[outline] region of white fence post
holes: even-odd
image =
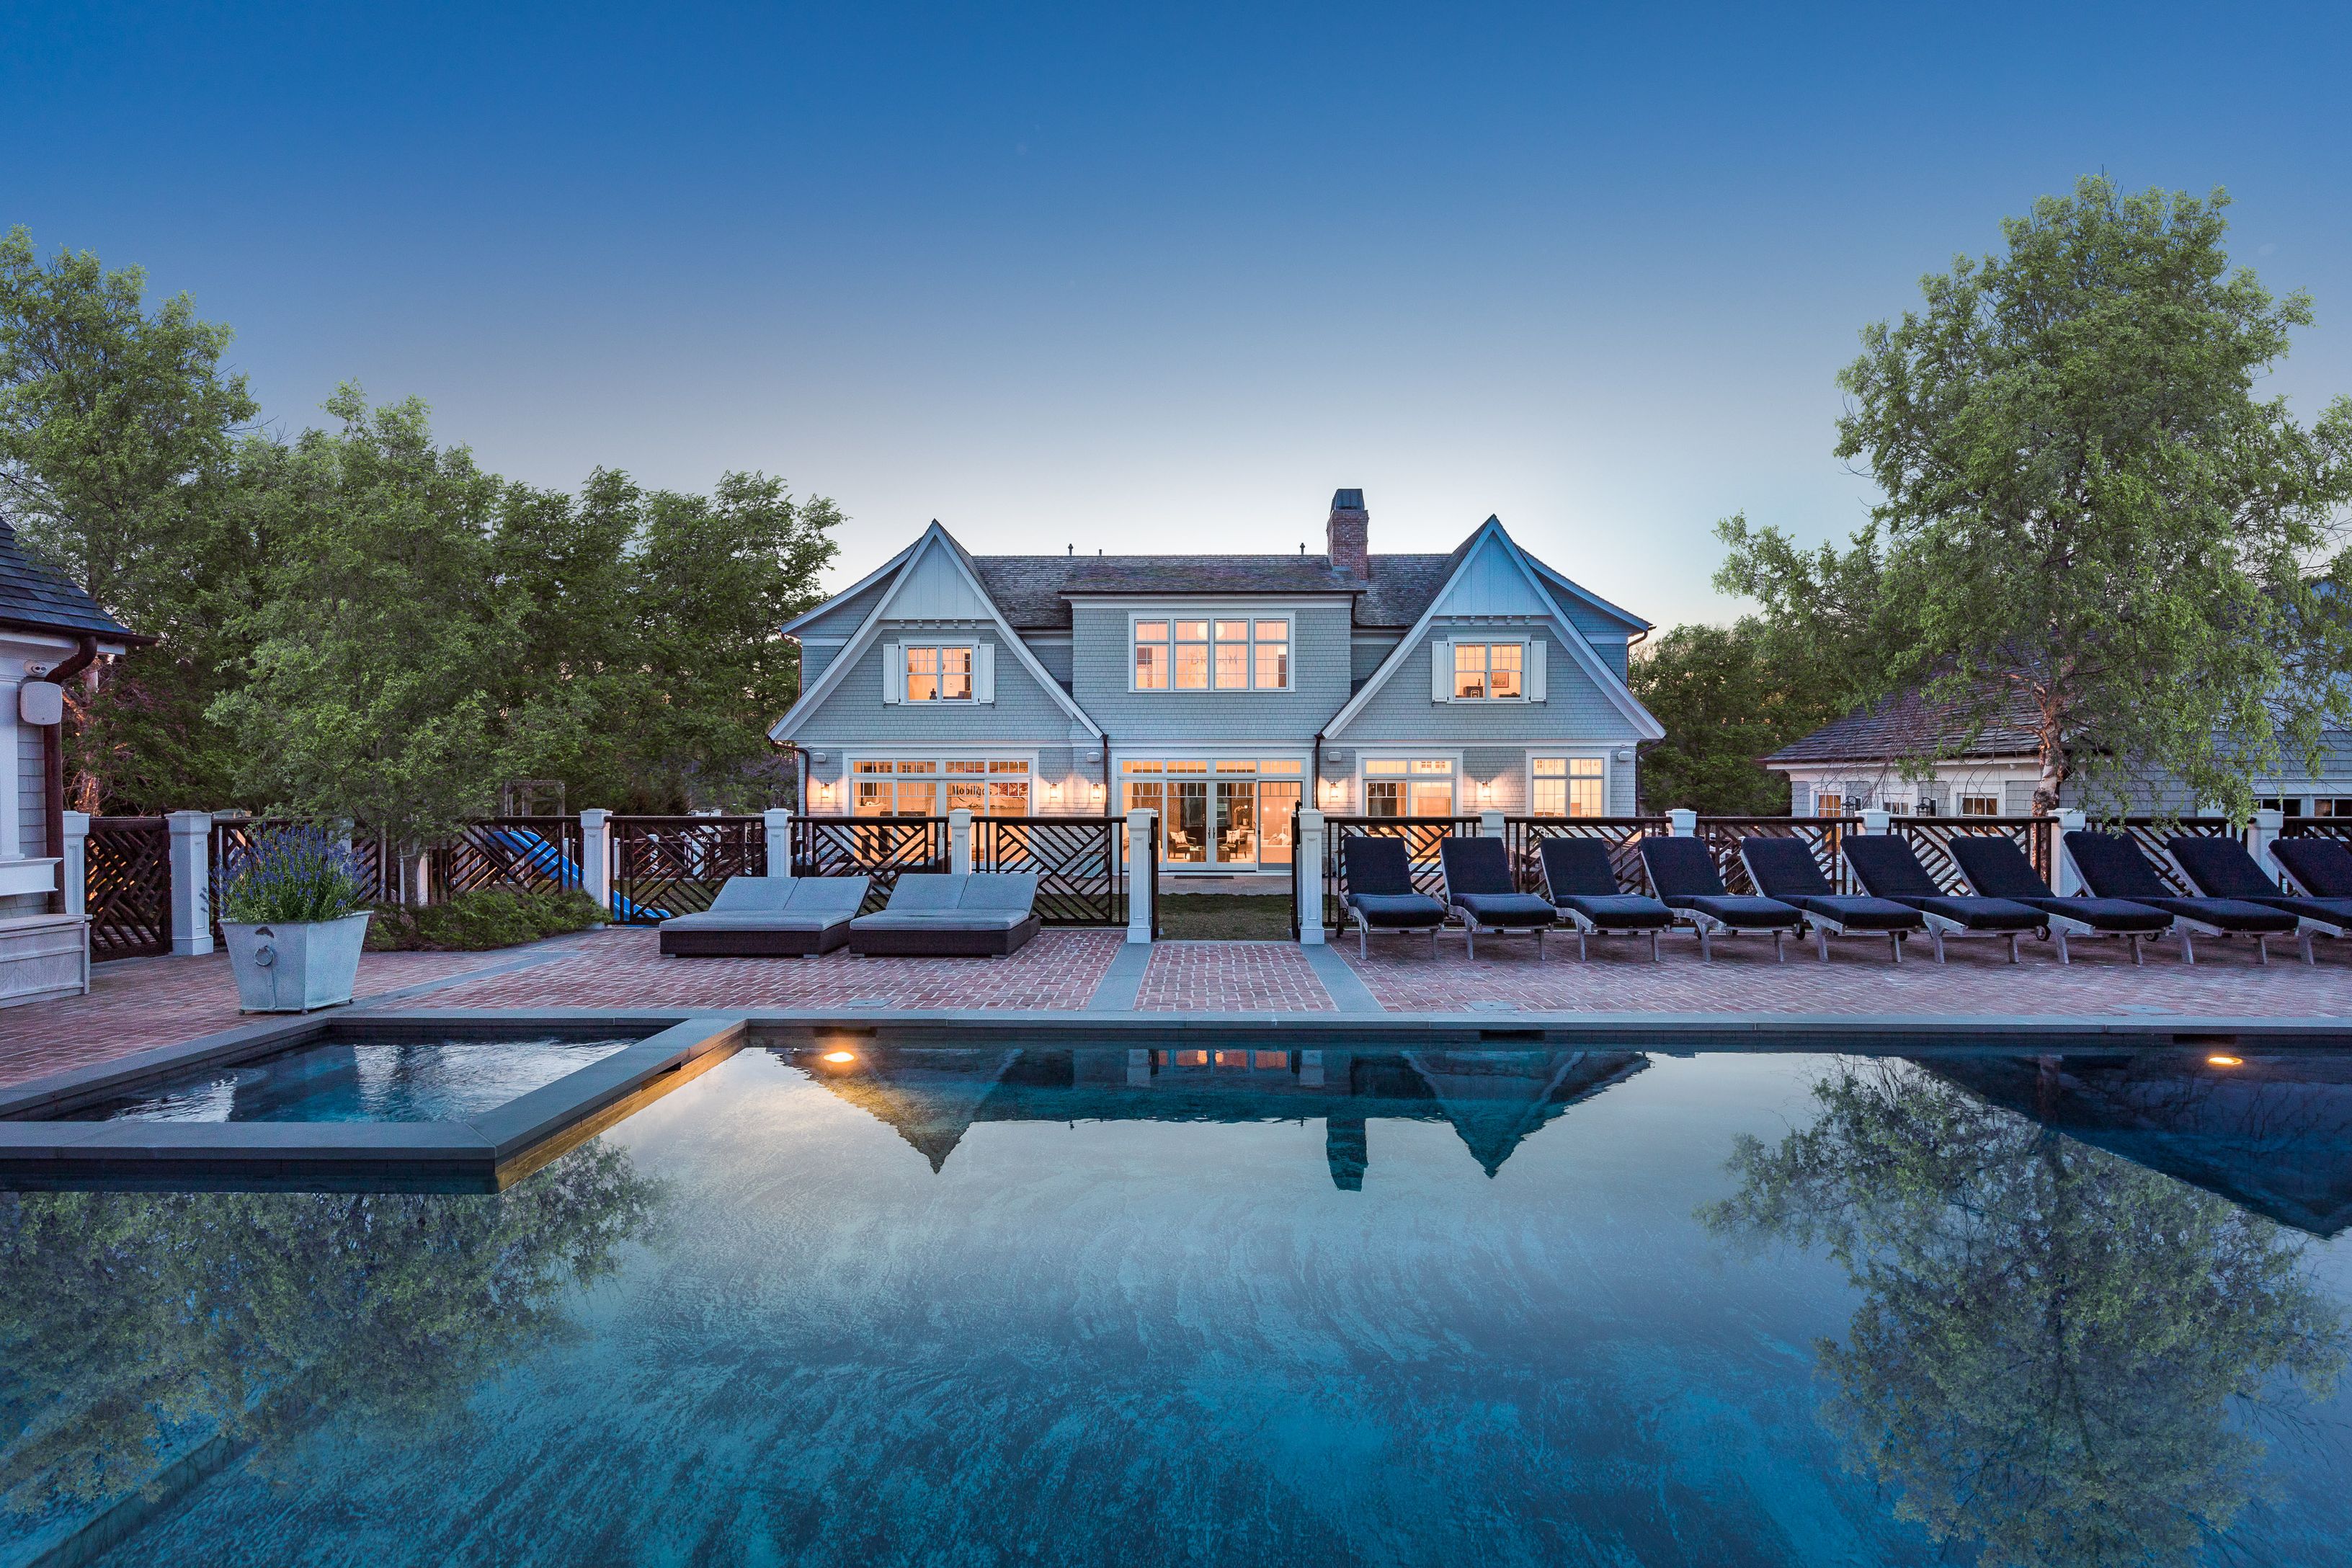
[[[581,858],[582,889],[608,917],[611,913],[611,850],[608,824],[612,814],[607,809],[585,808],[580,814],[582,831]]]
[[[2264,873],[2275,881],[2279,877],[2279,868],[2273,856],[2273,847],[2282,834],[2284,815],[2278,809],[2263,808],[2254,812],[2249,829],[2249,848]],[[72,852],[68,850],[68,861],[70,865]],[[68,844],[72,830],[68,827]]]
[[[63,854],[60,871],[64,912],[70,915],[85,915],[87,911],[87,842],[90,823],[89,814],[67,809],[63,814]]]
[[[949,826],[950,871],[955,875],[969,875],[971,870],[972,828],[972,812],[968,808],[954,808],[948,813]]]
[[[792,812],[790,808],[770,807],[763,810],[767,873],[772,878],[792,876]]]
[[[1157,890],[1150,847],[1157,814],[1150,808],[1135,808],[1126,814],[1129,915],[1125,942],[1147,943],[1152,942]]]
[[[209,890],[211,814],[200,811],[172,812],[168,816],[172,951],[175,956],[201,955],[214,952]]]
[[[1890,831],[1891,813],[1884,808],[1866,808],[1861,812],[1862,833],[1865,835],[1885,835]]]
[[[1501,839],[1507,835],[1505,814],[1499,811],[1489,810],[1479,813],[1479,837]]]
[[[1667,814],[1670,824],[1670,836],[1677,837],[1691,837],[1696,836],[1696,824],[1697,815],[1695,810],[1685,808],[1671,809]]]
[[[1326,845],[1327,824],[1323,811],[1304,808],[1297,813],[1297,831],[1293,851],[1298,868],[1294,881],[1299,906],[1295,911],[1301,945],[1323,945],[1327,940],[1324,924]]]
[[[2086,813],[2079,809],[2065,809],[2057,813],[2053,842],[2053,889],[2059,898],[2079,896],[2084,890],[2084,884],[2065,847],[2064,837],[2067,832],[2082,830],[2087,824]]]

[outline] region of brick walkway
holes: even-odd
[[[1332,1010],[1332,1001],[1293,942],[1163,942],[1157,944],[1136,1002],[1138,1011],[1225,1011],[1319,1012]]]
[[[2023,963],[2009,967],[1990,944],[1954,943],[1949,964],[1934,966],[1922,945],[1899,970],[1886,963],[1883,943],[1838,943],[1827,967],[1796,943],[1785,966],[1754,941],[1720,942],[1715,965],[1701,965],[1688,938],[1669,938],[1663,964],[1650,965],[1643,944],[1595,942],[1593,962],[1579,964],[1571,940],[1552,939],[1550,962],[1538,965],[1527,941],[1491,941],[1470,963],[1454,936],[1433,960],[1423,941],[1376,942],[1367,962],[1349,939],[1332,947],[1389,1012],[1540,1011],[1968,1015],[2158,1015],[2352,1017],[2352,960],[2338,943],[2322,942],[2317,969],[2285,956],[2262,970],[2241,945],[2202,942],[2197,966],[2185,969],[2168,946],[2137,971],[2102,943],[2078,943],[2075,964],[2061,969],[2051,948],[2029,941]],[[816,960],[662,960],[653,931],[610,930],[522,950],[466,954],[367,954],[358,985],[360,1000],[425,985],[414,1005],[488,1008],[673,1006],[1080,1009],[1086,1006],[1122,944],[1117,931],[1047,931],[1009,961],[855,958],[842,952]],[[239,1020],[226,956],[141,960],[98,965],[91,995],[0,1011],[0,1086],[235,1026]],[[1143,1012],[1328,1012],[1334,1005],[1300,950],[1286,942],[1157,943],[1135,1002]]]

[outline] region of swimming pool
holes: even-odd
[[[451,1037],[434,1039],[333,1039],[302,1046],[249,1061],[184,1071],[159,1083],[62,1113],[59,1120],[199,1122],[391,1122],[453,1120],[488,1111],[630,1047],[637,1037],[576,1039],[546,1035],[539,1037]]]
[[[2333,1563],[2352,1533],[2350,1401],[2337,1390],[2352,1298],[2352,1055],[2240,1047],[1859,1057],[1616,1049],[1297,1048],[1277,1038],[1085,1047],[922,1047],[846,1034],[741,1050],[499,1195],[122,1193],[0,1194],[0,1563],[62,1547],[106,1563],[1925,1563],[1952,1560]]]

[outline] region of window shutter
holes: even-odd
[[[1441,639],[1432,643],[1433,674],[1432,701],[1440,703],[1451,701],[1453,691],[1453,644],[1451,640]]]
[[[973,663],[973,689],[975,701],[980,704],[992,704],[994,697],[994,644],[982,643],[975,646]]]
[[[905,685],[903,645],[891,643],[884,645],[883,673],[884,685],[883,702],[894,705],[901,702]]]
[[[1524,684],[1526,700],[1531,703],[1544,702],[1547,699],[1547,665],[1548,641],[1538,637],[1530,639],[1526,646]]]

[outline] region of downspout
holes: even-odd
[[[48,894],[51,913],[63,913],[67,906],[63,881],[64,817],[63,715],[58,723],[42,727],[44,751],[46,856],[59,862],[58,886]],[[98,658],[97,638],[92,635],[79,636],[75,652],[40,679],[58,685],[62,691],[68,682],[89,668]]]
[[[1111,738],[1106,732],[1101,736],[1102,756],[1102,786],[1105,795],[1104,816],[1118,816],[1117,804],[1111,790]]]

